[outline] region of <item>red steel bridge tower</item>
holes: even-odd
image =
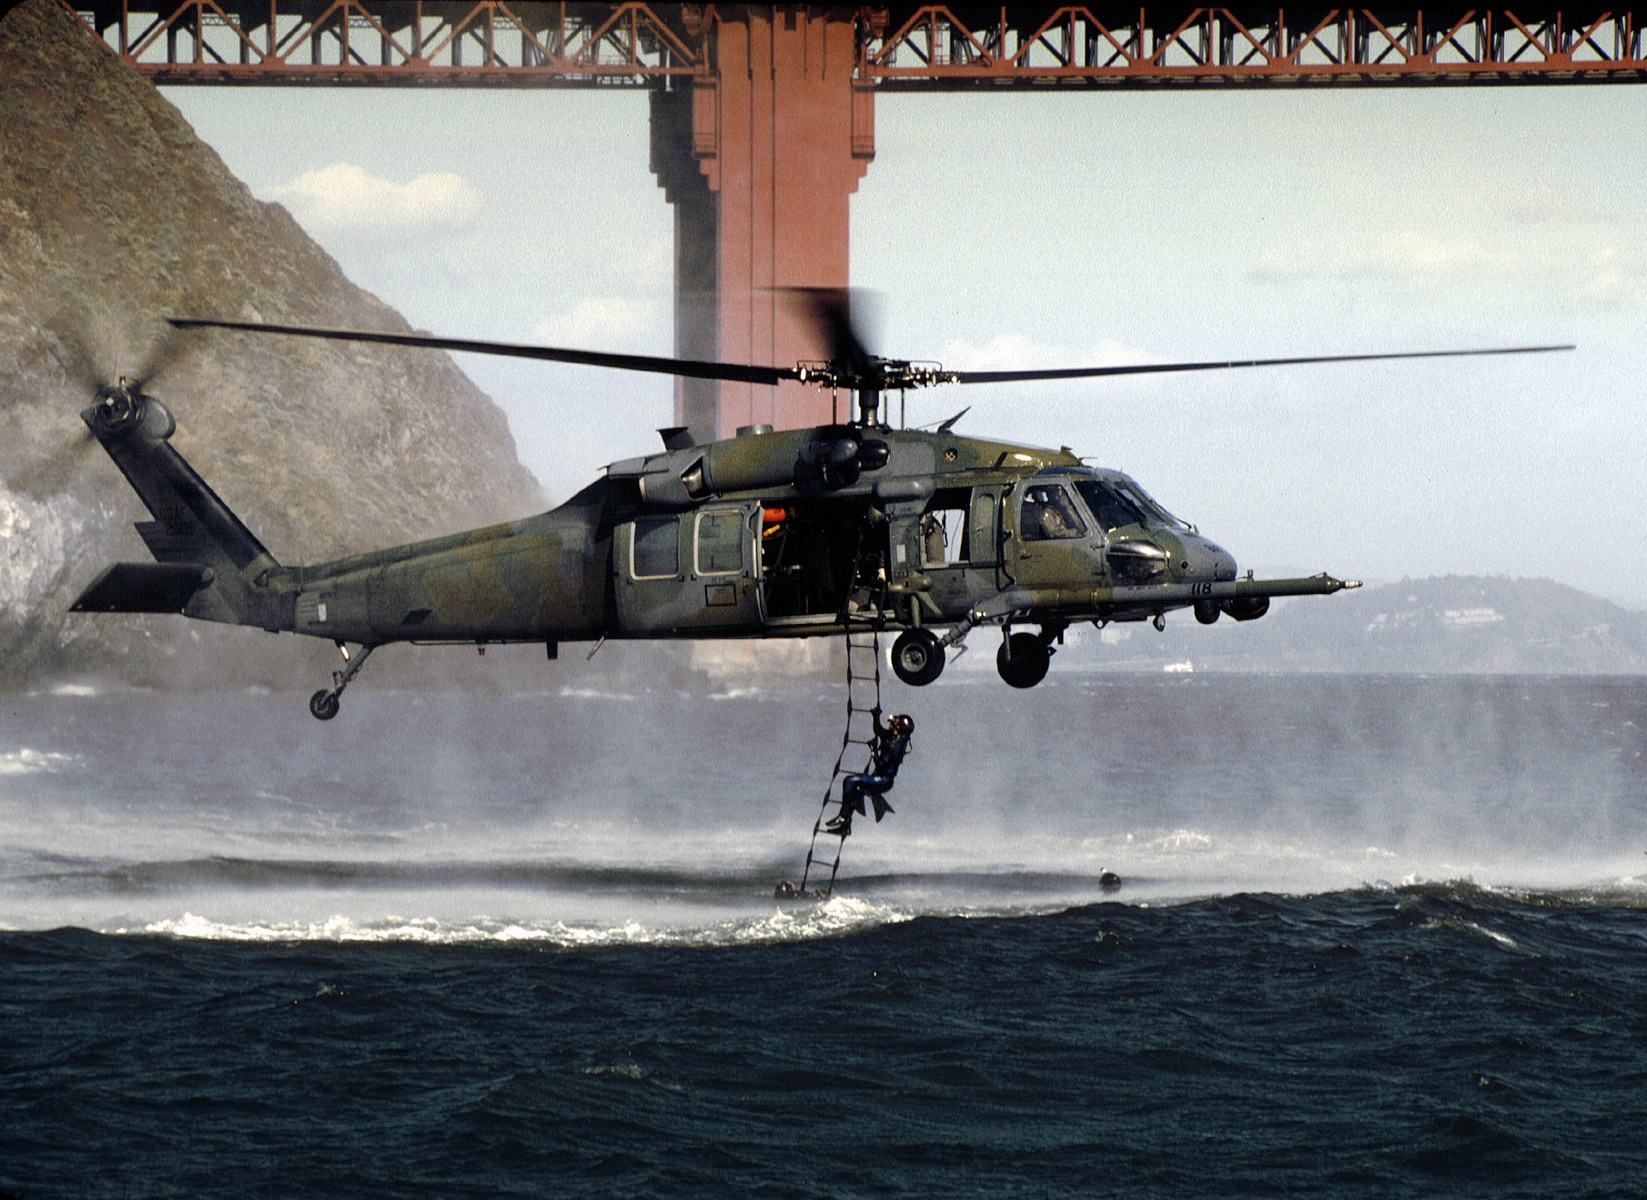
[[[675,353],[693,358],[786,365],[825,357],[781,294],[786,286],[846,287],[849,276],[849,200],[874,155],[874,107],[878,92],[1018,88],[1103,92],[1110,88],[1292,87],[1641,82],[1647,77],[1640,9],[1584,8],[1304,8],[1014,4],[886,5],[566,3],[515,0],[60,0],[144,76],[165,84],[643,87],[651,90],[652,166],[675,212]],[[830,421],[830,398],[802,387],[683,381],[677,391],[677,419],[702,438],[758,421],[790,428]]]

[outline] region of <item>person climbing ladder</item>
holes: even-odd
[[[847,775],[842,781],[840,812],[824,826],[824,831],[844,838],[850,835],[853,815],[865,815],[865,797],[869,800],[877,823],[894,810],[885,799],[885,793],[892,788],[899,768],[909,749],[914,722],[908,714],[894,714],[883,726],[878,709],[873,712],[874,731],[870,744],[870,762],[866,771]]]

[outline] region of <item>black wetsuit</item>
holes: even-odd
[[[895,733],[889,728],[881,725],[877,714],[875,721],[875,733],[870,745],[871,762],[869,771],[847,775],[842,782],[841,812],[828,826],[843,836],[850,832],[852,814],[865,815],[865,796],[873,808],[875,819],[878,823],[886,814],[894,811],[883,795],[893,786],[897,772],[909,748],[910,739],[907,733]]]

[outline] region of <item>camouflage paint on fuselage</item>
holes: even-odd
[[[793,637],[838,633],[849,620],[875,619],[890,627],[1032,623],[1055,632],[1076,621],[1140,620],[1177,608],[1340,590],[1338,579],[1237,580],[1234,558],[1158,507],[1124,474],[1085,467],[1073,453],[936,432],[842,425],[746,436],[624,460],[559,508],[521,520],[306,567],[281,567],[166,442],[174,422],[152,398],[137,397],[134,416],[106,403],[82,415],[157,519],[139,527],[161,567],[130,563],[99,576],[78,606],[103,611],[168,611],[373,646],[394,642],[559,642],[612,638]],[[1131,498],[1127,524],[1105,513],[1107,488]]]

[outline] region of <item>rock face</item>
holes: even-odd
[[[89,36],[52,0],[28,0],[0,18],[0,421],[0,687],[18,687],[64,673],[97,673],[141,683],[183,681],[202,627],[178,618],[69,616],[66,607],[104,564],[149,558],[130,523],[148,516],[76,415],[92,400],[90,377],[142,376],[151,360],[162,363],[147,390],[167,402],[180,426],[172,441],[282,562],[303,564],[527,514],[543,507],[537,483],[518,461],[504,416],[444,354],[213,332],[166,337],[163,316],[179,315],[400,331],[411,328],[393,310],[353,285],[280,206],[258,202],[155,89]],[[290,673],[292,641],[248,631],[233,653]]]

